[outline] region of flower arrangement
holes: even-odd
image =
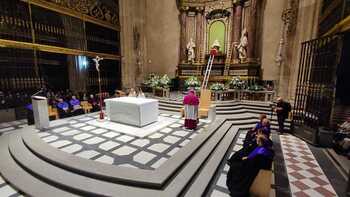
[[[159,87],[164,88],[168,88],[170,83],[170,79],[167,74],[163,75],[159,80]]]
[[[212,91],[221,91],[225,90],[225,85],[222,83],[215,83],[211,85],[210,88]]]
[[[200,86],[200,82],[197,77],[193,76],[190,76],[189,78],[185,80],[185,85],[189,90],[189,88],[193,88],[198,89]]]
[[[170,78],[166,74],[161,77],[160,76],[153,73],[148,76],[148,77],[145,81],[145,85],[146,85],[152,88],[168,88],[170,83]]]
[[[238,76],[239,77],[232,77],[232,78],[228,85],[229,85],[229,87],[233,89],[237,89],[241,90],[242,89],[246,89],[247,87],[247,85],[245,81],[241,80],[242,79]]]

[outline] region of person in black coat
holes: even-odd
[[[277,117],[279,129],[278,130],[280,134],[283,134],[284,130],[284,123],[286,118],[287,120],[289,112],[291,111],[291,107],[289,103],[284,101],[283,100],[281,97],[278,97],[277,100],[277,105],[275,109],[276,113],[277,113]]]
[[[227,174],[226,184],[230,192],[230,196],[235,197],[248,197],[250,188],[259,172],[262,169],[266,170],[270,170],[272,166],[273,156],[274,158],[274,152],[272,148],[272,141],[268,138],[266,136],[262,131],[259,131],[256,137],[257,145],[250,153],[245,156],[237,157],[233,158],[228,161],[228,165],[230,166],[229,170]]]

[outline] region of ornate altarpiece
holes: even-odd
[[[203,76],[209,55],[210,48],[217,39],[220,45],[220,51],[213,64],[213,68],[211,74],[211,80],[216,81],[223,81],[229,79],[234,75],[245,76],[252,79],[259,78],[260,74],[260,58],[258,53],[259,43],[258,35],[260,23],[258,15],[260,14],[261,1],[257,0],[180,0],[178,3],[180,14],[181,34],[180,41],[180,59],[177,74],[180,78],[186,78],[189,76]],[[242,39],[242,31],[247,30],[246,38],[248,42],[244,49],[245,56],[243,59],[239,54],[238,48]],[[194,59],[190,61],[188,58],[188,44],[192,38],[195,45],[194,49],[195,55]]]

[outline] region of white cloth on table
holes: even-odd
[[[184,108],[185,115],[185,119],[197,120],[198,118],[198,105],[185,105]]]
[[[106,107],[106,111],[108,116],[111,121],[122,123],[135,126],[142,127],[149,124],[158,121],[158,100],[152,99],[141,98],[131,97],[118,97],[120,98],[105,99]]]

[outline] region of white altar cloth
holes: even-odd
[[[119,97],[121,98],[105,99],[106,107],[106,111],[108,118],[112,121],[125,124],[141,127],[148,125],[158,120],[158,100],[152,99],[141,98],[131,97]]]

